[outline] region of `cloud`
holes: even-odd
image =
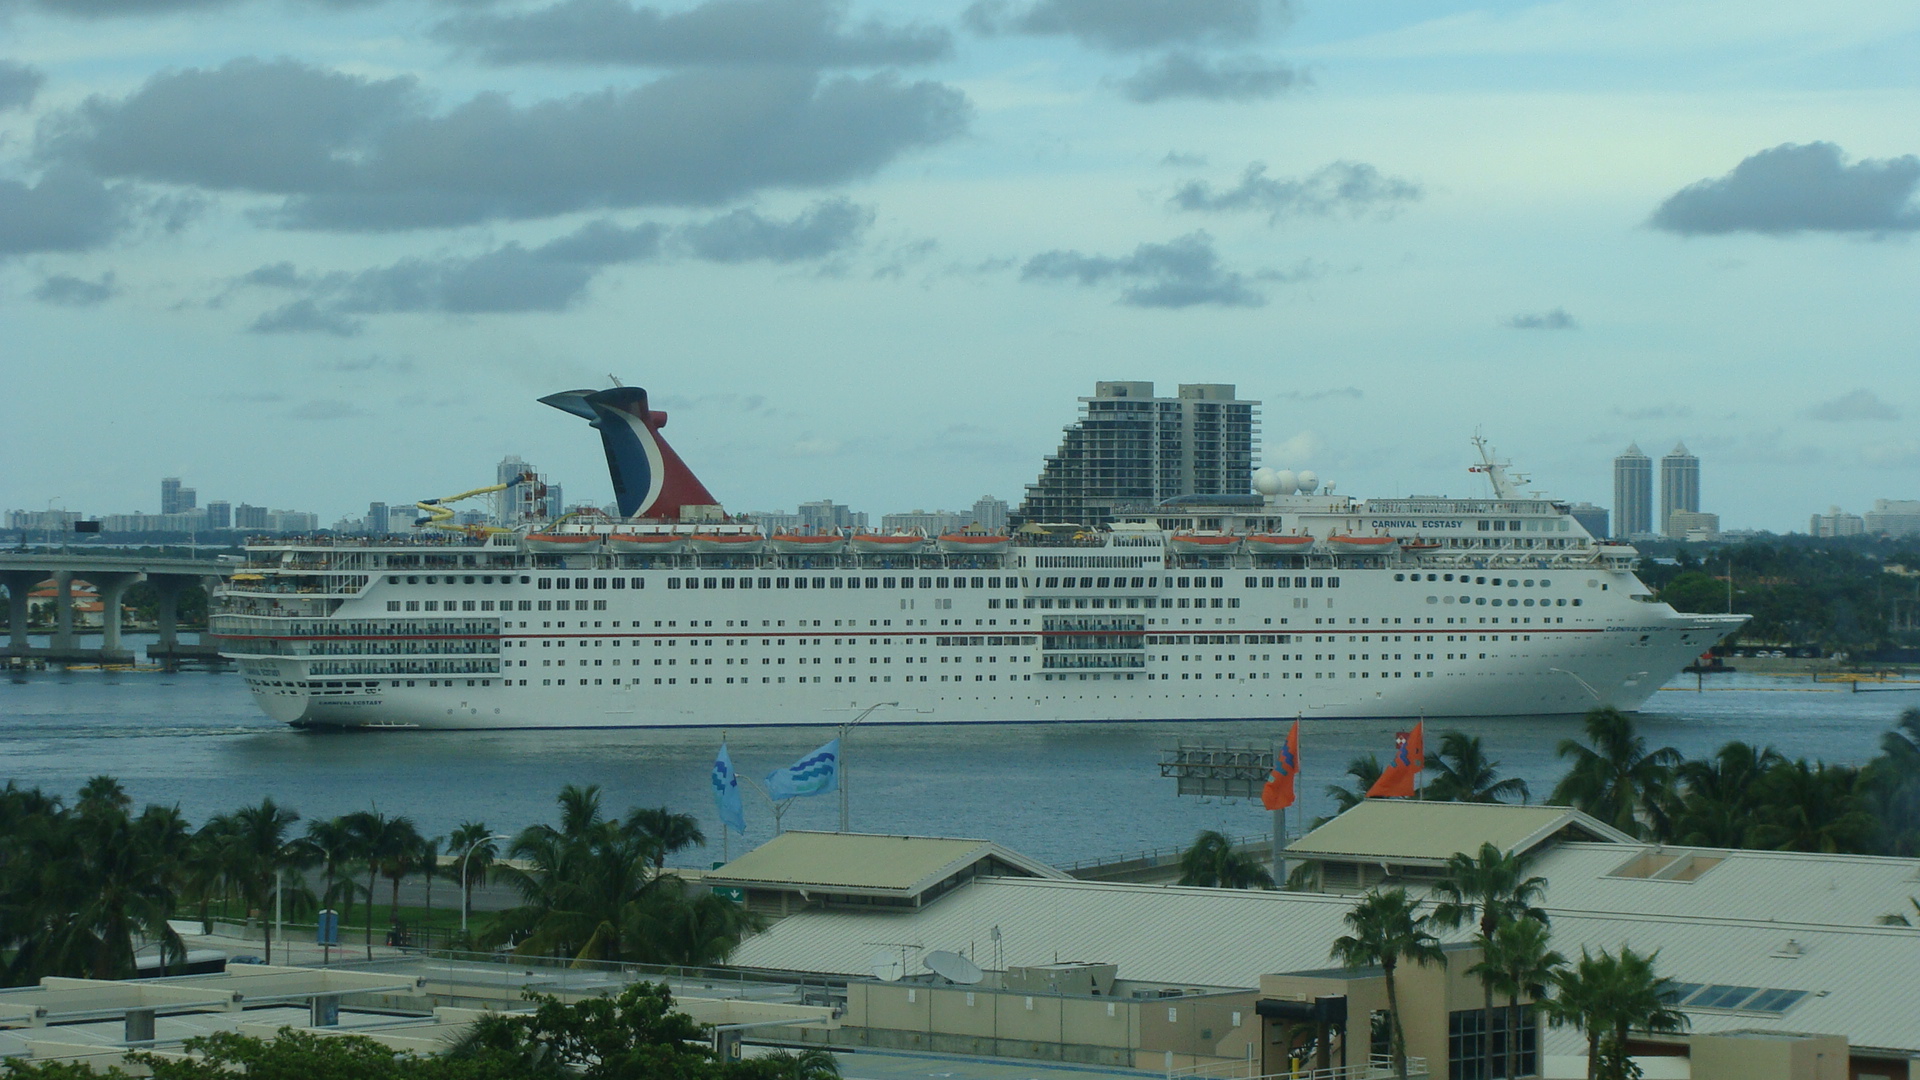
[[[49,275],[32,292],[33,297],[43,302],[66,306],[84,307],[97,305],[110,299],[119,292],[113,272],[107,270],[97,282],[66,274]]]
[[[1158,163],[1164,166],[1183,167],[1202,167],[1209,163],[1205,154],[1174,151],[1170,150]]]
[[[1878,421],[1897,421],[1901,414],[1897,409],[1882,400],[1871,391],[1863,388],[1814,405],[1806,410],[1804,415],[1811,419],[1830,422]]]
[[[1882,442],[1865,447],[1861,452],[1861,461],[1868,466],[1877,468],[1920,469],[1920,440],[1905,439]]]
[[[367,415],[365,410],[349,402],[335,399],[316,399],[305,402],[290,411],[289,415],[297,419],[320,421],[354,418]]]
[[[966,127],[971,107],[961,92],[935,82],[907,83],[894,74],[829,78],[794,68],[676,72],[643,85],[518,105],[499,94],[481,94],[443,113],[430,113],[412,79],[371,80],[287,61],[246,59],[215,69],[160,74],[123,100],[92,99],[42,138],[42,156],[85,164],[100,175],[283,197],[271,220],[284,227],[338,230],[398,230],[651,205],[707,207],[767,190],[828,186],[870,175],[909,150],[951,139]]]
[[[126,224],[126,205],[122,193],[75,169],[61,167],[48,170],[36,184],[0,179],[0,257],[22,253],[83,250],[103,245],[117,234]]]
[[[1630,421],[1640,421],[1688,418],[1694,413],[1690,406],[1656,406],[1631,409],[1613,408],[1614,415]],[[1613,433],[1598,437],[1601,441],[1617,441],[1618,436]]]
[[[439,39],[473,49],[485,61],[496,64],[539,63],[635,65],[673,67],[699,65],[777,65],[816,68],[922,64],[946,58],[952,54],[952,34],[944,28],[888,25],[874,19],[848,26],[846,0],[708,0],[689,9],[664,13],[655,7],[634,7],[621,0],[564,0],[551,6],[523,14],[466,13],[444,22],[433,31]]]
[[[697,258],[724,263],[764,260],[781,263],[820,258],[843,250],[850,246],[874,220],[873,210],[840,198],[820,202],[791,221],[768,220],[749,208],[736,210],[703,223],[687,226],[678,231],[678,241]]]
[[[1546,312],[1517,314],[1506,320],[1504,325],[1510,328],[1524,330],[1576,330],[1578,325],[1573,316],[1562,308],[1557,307]]]
[[[1745,231],[1779,236],[1801,231],[1885,233],[1920,229],[1920,210],[1913,202],[1920,185],[1920,158],[1912,155],[1886,159],[1866,159],[1848,166],[1843,150],[1828,142],[1804,144],[1784,144],[1749,156],[1723,177],[1700,181],[1673,194],[1654,213],[1650,222],[1655,228],[1682,235],[1715,235]]]
[[[1361,216],[1370,212],[1389,216],[1402,204],[1419,200],[1424,190],[1415,182],[1386,175],[1370,164],[1337,160],[1301,178],[1268,178],[1264,162],[1249,163],[1236,186],[1218,192],[1205,180],[1191,180],[1181,184],[1169,201],[1177,209],[1200,212],[1266,212],[1270,225],[1290,216]]]
[[[962,20],[977,33],[1072,37],[1084,46],[1110,52],[1133,51],[1173,45],[1214,45],[1243,43],[1257,38],[1268,20],[1285,21],[1287,5],[1263,0],[1033,0],[1029,3],[1016,3],[1011,0],[979,0],[967,9]]]
[[[1056,250],[1031,257],[1022,268],[1022,281],[1065,281],[1091,286],[1116,279],[1128,283],[1121,293],[1121,304],[1138,307],[1183,308],[1199,305],[1255,307],[1265,304],[1265,297],[1246,287],[1246,276],[1222,267],[1211,237],[1203,231],[1191,233],[1163,244],[1143,243],[1125,257],[1089,256],[1076,251]]]
[[[384,372],[392,374],[408,374],[415,370],[415,362],[407,358],[390,358],[377,355],[372,355],[364,357],[324,360],[316,365],[323,370],[346,373]]]
[[[1267,396],[1279,400],[1286,400],[1298,402],[1311,402],[1337,398],[1360,400],[1364,398],[1364,391],[1354,386],[1347,386],[1338,388],[1308,392],[1295,390],[1276,393]]]
[[[13,61],[0,59],[0,111],[18,108],[24,109],[32,103],[45,78],[44,74],[36,69]]]
[[[1144,104],[1179,98],[1243,101],[1271,98],[1305,82],[1305,76],[1286,64],[1248,55],[1211,60],[1189,51],[1175,50],[1143,66],[1119,84],[1124,94],[1133,101]]]
[[[820,201],[789,220],[770,219],[746,209],[676,228],[650,222],[628,227],[600,219],[535,247],[513,241],[474,256],[407,257],[390,265],[351,272],[308,274],[285,262],[260,267],[236,279],[236,284],[298,291],[306,294],[262,316],[250,327],[255,333],[312,332],[349,336],[362,329],[358,316],[399,313],[493,314],[563,311],[581,299],[596,276],[609,266],[654,261],[676,254],[725,264],[752,261],[788,263],[836,254],[856,243],[873,217],[872,210],[840,198]]]
[[[355,336],[364,329],[363,323],[331,311],[323,311],[312,299],[302,298],[283,305],[258,317],[248,328],[250,332],[263,334],[280,333],[320,333],[343,337]]]

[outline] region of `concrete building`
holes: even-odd
[[[803,520],[799,514],[776,510],[770,511],[750,511],[744,515],[759,525],[768,534],[793,531],[803,526]]]
[[[235,529],[262,531],[268,529],[268,508],[241,503],[234,508],[234,525]]]
[[[1613,512],[1615,535],[1624,538],[1647,535],[1653,533],[1652,460],[1633,443],[1625,451],[1614,459],[1614,497]]]
[[[944,510],[928,511],[917,509],[910,512],[883,515],[881,525],[883,532],[919,531],[930,537],[961,530],[968,522],[967,516],[957,512]]]
[[[1669,534],[1672,538],[1695,542],[1710,542],[1720,539],[1720,522],[1717,514],[1683,510],[1675,510],[1669,516],[1668,522]]]
[[[227,529],[232,528],[232,508],[230,503],[224,500],[216,500],[208,503],[204,510],[206,521],[206,528],[211,529]]]
[[[73,531],[75,523],[85,516],[80,512],[61,510],[9,510],[6,516],[6,527],[10,530],[18,530],[60,533]]]
[[[733,961],[743,967],[814,973],[846,987],[841,1029],[808,1036],[823,1043],[1078,1061],[1209,1077],[1268,1076],[1325,1065],[1363,1066],[1383,1049],[1371,1036],[1385,997],[1381,971],[1333,967],[1328,955],[1362,889],[1396,885],[1422,897],[1452,855],[1488,844],[1529,858],[1529,873],[1546,878],[1553,947],[1565,955],[1622,947],[1653,953],[1691,1027],[1680,1035],[1636,1036],[1631,1049],[1649,1076],[1711,1080],[1909,1078],[1920,1040],[1911,1002],[1913,972],[1920,969],[1920,932],[1880,922],[1920,890],[1920,862],[1909,859],[1648,845],[1568,808],[1369,800],[1288,847],[1316,892],[1245,891],[1083,881],[1031,872],[996,874],[981,842],[813,834],[758,882],[744,858],[713,872],[710,880],[784,901],[757,901],[777,922],[742,944]],[[1505,1016],[1485,1013],[1471,926],[1443,934],[1445,966],[1402,965],[1395,978],[1416,1075],[1477,1077],[1488,1039],[1504,1052]],[[1553,1078],[1584,1076],[1584,1038],[1531,1017],[1513,1031],[1517,1055]],[[848,887],[856,874],[889,873],[870,844],[931,847],[896,875],[894,898],[854,896]],[[930,973],[925,958],[937,949],[973,959],[979,980],[963,983]],[[901,883],[910,877],[927,885],[910,901]]]
[[[369,535],[383,535],[388,532],[390,524],[390,509],[386,502],[369,502],[368,510],[362,521],[362,530]]]
[[[853,512],[845,505],[827,499],[800,504],[796,510],[802,527],[817,532],[828,532],[836,529],[867,528],[869,515],[863,512]]]
[[[976,528],[993,532],[1001,532],[1008,528],[1010,513],[1009,504],[1004,500],[988,495],[981,498],[973,505],[970,525]]]
[[[1867,531],[1866,522],[1861,516],[1844,512],[1839,506],[1830,506],[1828,513],[1811,515],[1809,531],[1810,535],[1819,538],[1851,537],[1865,535]]]
[[[1027,487],[1025,498],[1010,523],[1069,523],[1092,525],[1110,523],[1117,507],[1156,503],[1179,496],[1197,494],[1248,495],[1258,439],[1258,402],[1239,400],[1232,384],[1181,384],[1176,398],[1156,398],[1152,382],[1098,382],[1093,397],[1081,398],[1081,418],[1068,428],[1058,450],[1047,458],[1037,481]]]
[[[1873,508],[1864,517],[1865,531],[1870,534],[1898,538],[1920,535],[1920,500],[1898,500],[1876,499]]]
[[[197,490],[183,487],[180,478],[170,477],[161,481],[160,512],[164,515],[178,514],[195,509],[197,505]]]
[[[1569,507],[1569,514],[1594,538],[1606,538],[1610,536],[1609,527],[1609,511],[1605,508],[1586,502],[1582,502]]]
[[[1671,516],[1677,511],[1700,512],[1699,459],[1688,452],[1683,443],[1676,443],[1675,448],[1661,459],[1660,524],[1660,534],[1675,538],[1684,538],[1684,531],[1675,531]]]

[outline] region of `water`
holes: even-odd
[[[235,673],[46,672],[0,681],[0,755],[6,779],[70,796],[90,776],[117,777],[136,801],[178,805],[193,823],[268,796],[312,819],[373,807],[412,818],[430,836],[472,819],[506,832],[553,818],[554,796],[564,784],[599,784],[614,813],[635,805],[664,805],[697,815],[713,842],[686,862],[719,859],[719,828],[707,780],[720,734],[714,731],[316,732],[291,730],[261,716]],[[1064,862],[1188,843],[1199,828],[1237,835],[1265,832],[1272,818],[1254,802],[1178,798],[1156,769],[1160,751],[1184,740],[1261,741],[1284,736],[1289,721],[1230,724],[1021,725],[936,728],[861,725],[847,744],[855,830],[989,838],[1048,861]],[[1920,704],[1920,692],[1847,693],[1844,686],[1744,674],[1709,678],[1707,693],[1693,693],[1690,675],[1655,696],[1637,722],[1648,743],[1703,757],[1732,738],[1771,744],[1786,754],[1854,764],[1868,760],[1902,708]],[[1429,748],[1451,727],[1479,736],[1506,773],[1524,778],[1540,799],[1563,771],[1554,748],[1582,731],[1579,717],[1510,717],[1429,723]],[[1303,728],[1301,797],[1307,818],[1331,812],[1324,789],[1356,754],[1391,752],[1395,721],[1308,721]],[[761,776],[832,737],[830,729],[755,729],[737,731],[729,738],[736,765],[744,775]],[[799,799],[784,818],[789,828],[836,828],[836,798]],[[731,838],[735,854],[773,834],[765,801],[748,794],[748,836]]]

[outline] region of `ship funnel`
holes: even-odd
[[[681,519],[683,507],[717,505],[714,498],[660,435],[668,414],[649,410],[646,390],[638,387],[617,387],[601,391],[573,390],[542,397],[540,402],[588,420],[600,433],[619,510],[623,516],[673,520]]]

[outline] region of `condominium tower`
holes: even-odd
[[[1625,538],[1653,532],[1652,461],[1635,444],[1614,459],[1614,535]]]
[[[1675,511],[1700,512],[1699,459],[1689,453],[1683,443],[1676,443],[1675,449],[1661,459],[1660,471],[1661,476],[1660,527],[1661,534],[1672,537],[1685,536],[1685,530],[1677,528],[1672,520]]]
[[[1014,517],[1016,522],[1059,522],[1094,525],[1111,522],[1116,507],[1156,503],[1182,495],[1247,495],[1256,448],[1258,402],[1239,400],[1232,384],[1181,384],[1176,398],[1156,398],[1152,382],[1098,382],[1093,397],[1081,398],[1081,418],[1068,428],[1057,452],[1047,457],[1038,480],[1026,488],[1026,496]]]

